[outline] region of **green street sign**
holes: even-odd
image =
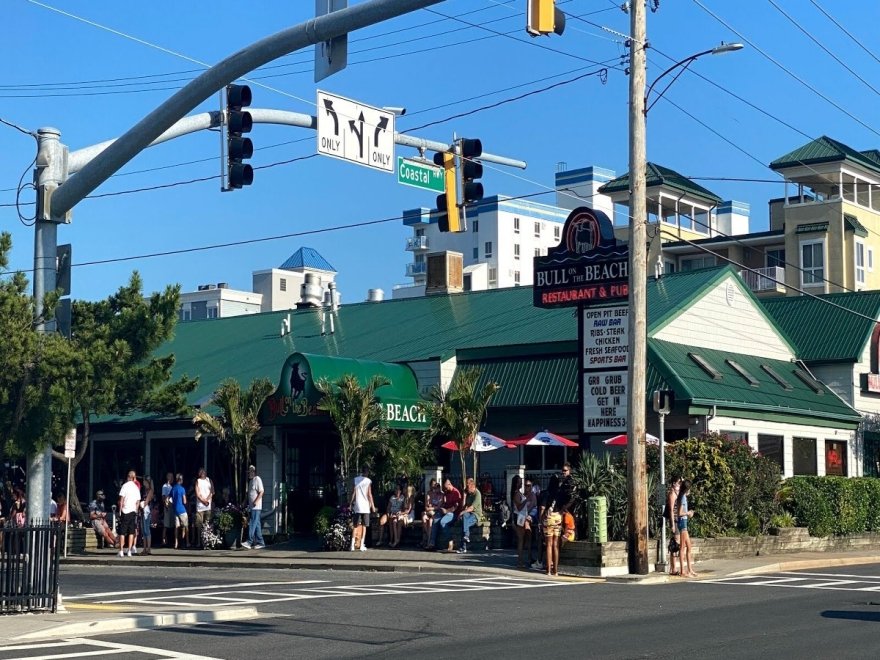
[[[407,159],[402,157],[398,157],[398,183],[410,186],[439,193],[445,192],[445,186],[443,169],[432,164],[424,162]]]

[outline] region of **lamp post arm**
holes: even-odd
[[[661,98],[665,92],[689,66],[695,60],[705,55],[715,52],[714,48],[690,56],[675,63],[659,75],[650,85],[645,96],[645,115],[649,111],[652,106]],[[681,71],[679,71],[670,83],[662,90],[654,101],[648,104],[648,99],[654,87],[659,81],[678,67],[682,67]]]

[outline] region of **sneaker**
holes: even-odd
[[[366,546],[362,544],[360,548],[361,553],[362,552],[366,552],[367,551],[367,547]]]
[[[124,551],[122,550],[121,549],[118,553],[119,558],[120,557],[124,557],[125,555]]]
[[[265,548],[265,545],[263,544],[257,544],[253,546],[254,551],[255,550],[257,550]]]
[[[137,547],[135,546],[134,545],[131,549],[131,552],[135,555],[139,554],[138,553]]]
[[[466,545],[462,545],[456,552],[458,554],[466,554],[468,550]]]
[[[533,568],[537,570],[543,570],[544,566],[543,562],[539,561],[538,561],[533,564]]]
[[[241,543],[241,547],[247,549],[251,549],[252,547],[252,545],[247,541],[245,541]]]
[[[130,549],[127,554],[127,557],[131,558],[133,555],[132,556],[132,552]]]

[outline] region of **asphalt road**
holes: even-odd
[[[168,650],[168,657],[265,658],[456,657],[486,658],[502,654],[518,658],[880,658],[880,565],[711,581],[679,581],[664,585],[636,585],[593,582],[545,582],[536,574],[523,573],[521,578],[355,573],[328,571],[206,570],[121,567],[112,571],[70,567],[63,570],[62,587],[67,603],[127,607],[141,603],[177,608],[197,608],[208,602],[233,605],[254,604],[265,617],[249,622],[168,629],[101,637],[101,641]]]

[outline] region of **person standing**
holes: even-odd
[[[668,491],[665,509],[664,524],[668,521],[670,523],[671,537],[668,548],[669,553],[670,575],[681,575],[680,554],[680,536],[675,515],[676,502],[682,481],[682,477],[677,474],[673,474],[669,482],[670,486]],[[676,560],[680,563],[677,571],[676,567]]]
[[[166,476],[166,482],[162,485],[161,492],[161,499],[163,510],[163,516],[162,520],[163,526],[162,545],[167,548],[172,545],[170,538],[175,536],[175,518],[173,504],[171,495],[174,484],[174,473],[168,472]]]
[[[136,476],[135,471],[129,471],[125,482],[120,490],[118,500],[118,507],[121,513],[120,535],[123,540],[120,546],[119,557],[126,557],[126,544],[128,557],[132,556],[136,535],[136,520],[141,498],[140,488],[135,484]]]
[[[692,556],[693,552],[692,545],[688,530],[688,523],[690,518],[694,516],[694,511],[689,508],[688,496],[691,486],[691,481],[685,480],[681,484],[676,501],[675,512],[678,524],[677,526],[680,536],[681,555],[679,561],[682,576],[697,577],[697,575],[692,569]],[[685,572],[685,561],[687,568]]]
[[[370,524],[370,514],[376,510],[372,494],[368,467],[364,466],[360,475],[354,479],[354,487],[350,502],[352,508],[354,528],[352,543],[352,550],[358,549],[362,552],[366,551],[365,536]]]
[[[179,472],[176,476],[176,482],[171,491],[171,507],[174,513],[175,534],[174,549],[178,549],[179,545],[183,549],[186,545],[188,523],[186,491],[183,485],[183,475]]]
[[[142,526],[142,535],[145,555],[151,555],[151,538],[152,510],[154,506],[154,491],[152,479],[145,475],[143,484],[144,494],[141,504],[141,508],[142,516],[141,520]]]
[[[207,476],[205,468],[200,468],[198,472],[198,477],[195,484],[196,510],[195,519],[195,525],[197,534],[197,538],[196,542],[199,549],[204,549],[203,530],[205,523],[210,521],[212,509],[212,502],[214,495],[214,489],[212,481]]]
[[[262,503],[264,492],[264,487],[261,478],[257,476],[255,466],[251,465],[248,468],[248,503],[250,510],[250,515],[248,535],[248,540],[240,544],[247,549],[263,549],[265,545],[261,530],[261,521]]]

